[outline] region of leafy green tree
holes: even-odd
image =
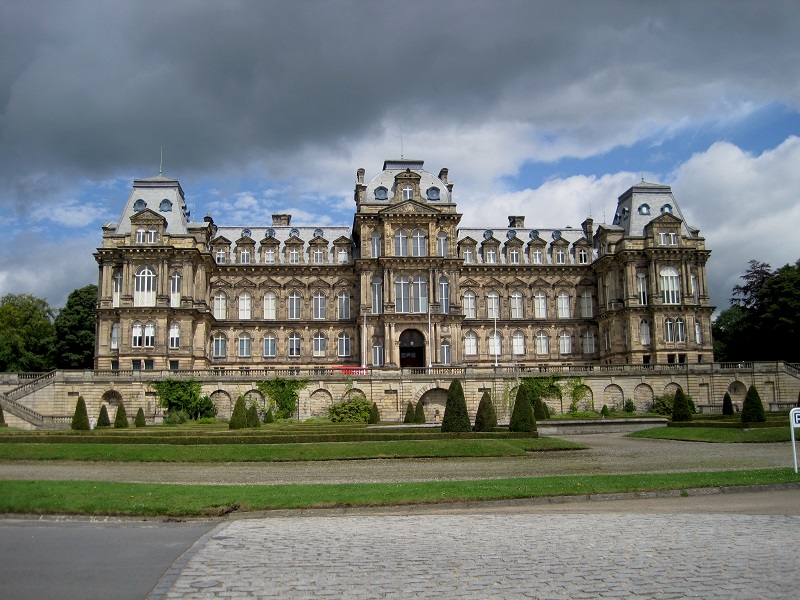
[[[100,411],[96,425],[96,427],[110,427],[111,425],[107,409],[105,404],[103,404]]]
[[[350,397],[340,402],[332,404],[328,409],[328,416],[332,422],[359,422],[368,423],[372,409],[372,404],[362,395],[353,393]]]
[[[377,404],[373,401],[370,414],[369,423],[372,424],[376,424],[380,422],[380,413]]]
[[[671,417],[673,422],[687,422],[692,420],[692,411],[691,411],[688,398],[681,389],[678,389],[675,394],[673,404]]]
[[[93,367],[93,362],[95,346],[95,309],[98,298],[98,289],[96,285],[92,284],[72,291],[69,296],[65,307],[59,311],[54,321],[55,337],[55,351],[54,360],[56,368],[71,369],[89,369]]]
[[[144,414],[143,408],[141,406],[137,412],[134,423],[135,427],[139,428],[146,426],[146,420]]]
[[[610,416],[611,412],[606,404],[604,404],[601,410],[601,416],[606,417]]]
[[[229,429],[242,429],[247,427],[247,417],[245,403],[245,396],[239,396],[236,401],[229,423]]]
[[[633,400],[629,398],[629,399],[626,400],[624,404],[624,408],[625,412],[630,413],[635,413],[636,411],[636,406]]]
[[[124,405],[121,401],[118,404],[117,412],[116,412],[114,424],[114,428],[128,428],[129,426],[126,411]]]
[[[413,422],[416,424],[426,424],[426,418],[424,408],[424,403],[422,398],[420,398],[416,405],[414,413],[414,418]]]
[[[258,414],[257,408],[255,404],[251,404],[246,413],[246,422],[248,428],[259,428],[261,423]]]
[[[275,406],[275,417],[281,419],[290,418],[297,412],[299,391],[305,388],[308,384],[308,378],[294,379],[286,379],[277,377],[275,378],[256,382],[256,386],[264,397],[268,397]]]
[[[90,430],[90,424],[86,405],[83,396],[79,396],[76,405],[75,411],[71,423],[71,429],[76,430]]]
[[[273,423],[275,421],[273,412],[271,407],[269,407],[266,412],[264,416],[263,423],[268,424]]]
[[[472,428],[468,413],[463,388],[459,379],[454,379],[449,386],[443,419],[441,429],[442,432],[470,432]]]
[[[46,300],[35,297],[29,294],[10,294],[0,298],[0,371],[33,372],[47,371],[53,368],[52,354],[55,338],[55,330],[52,320],[54,315]]]
[[[722,414],[728,416],[734,415],[734,409],[732,401],[730,394],[726,392],[723,398],[722,409]]]
[[[473,428],[475,432],[491,432],[497,425],[497,418],[496,411],[490,396],[489,392],[485,391],[482,396],[476,413],[475,424]]]
[[[510,419],[509,428],[509,432],[533,432],[537,429],[531,403],[529,399],[527,386],[521,384],[518,388],[514,405]]]
[[[199,381],[192,379],[177,379],[168,378],[158,381],[152,381],[149,385],[155,389],[159,399],[159,404],[170,412],[185,411],[189,418],[194,420],[205,417],[215,417],[217,411],[216,407],[208,396],[201,396],[202,387]]]
[[[403,422],[407,424],[415,423],[415,410],[413,404],[409,402],[406,409],[404,420]]]
[[[712,324],[712,332],[714,348],[714,359],[718,362],[729,362],[743,359],[747,352],[745,345],[747,341],[745,336],[746,332],[746,322],[747,310],[740,306],[734,305],[721,311]]]
[[[766,422],[766,417],[762,401],[754,385],[751,385],[746,394],[741,413],[741,423]]]

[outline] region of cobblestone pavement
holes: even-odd
[[[290,517],[243,520],[223,523],[203,537],[167,574],[150,599],[249,598],[627,598],[796,598],[800,581],[796,567],[800,559],[800,516],[705,514],[675,516],[647,514],[542,515],[532,514],[468,514],[457,515]]]

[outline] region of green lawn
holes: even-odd
[[[800,482],[800,478],[791,468],[758,470],[690,473],[572,476],[445,482],[316,485],[226,486],[49,481],[0,481],[0,513],[165,516],[187,516],[218,515],[236,510],[241,511],[327,507],[395,505],[528,498],[561,495],[575,495]]]
[[[781,427],[750,429],[702,427],[663,427],[644,430],[630,433],[628,437],[705,442],[730,443],[762,442],[780,442],[791,441],[789,426]]]

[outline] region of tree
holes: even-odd
[[[377,405],[374,401],[372,404],[372,408],[370,413],[369,424],[376,424],[380,422],[380,413]]]
[[[264,416],[263,422],[266,424],[269,424],[274,422],[274,417],[273,412],[271,407],[269,407],[266,412]]]
[[[128,428],[129,425],[125,408],[123,402],[119,401],[114,423],[114,428]]]
[[[689,401],[682,389],[678,389],[675,394],[673,404],[671,417],[673,422],[687,422],[692,420],[692,412],[690,408]]]
[[[205,417],[216,417],[217,408],[209,397],[200,395],[202,390],[200,382],[193,379],[183,380],[167,378],[162,380],[149,382],[149,385],[155,389],[159,399],[159,404],[170,412],[177,411],[184,411],[188,414],[189,418],[194,420]]]
[[[247,418],[245,404],[245,396],[239,396],[236,401],[229,423],[229,429],[241,429],[247,427]]]
[[[406,409],[404,420],[403,422],[407,424],[415,423],[415,410],[413,404],[409,402]]]
[[[509,427],[509,432],[531,432],[536,431],[536,423],[528,393],[527,386],[521,384],[518,388],[516,397],[510,420]]]
[[[610,416],[611,412],[606,404],[604,404],[601,410],[601,415],[602,417],[606,417]]]
[[[747,353],[746,342],[746,322],[747,310],[740,306],[734,305],[721,311],[712,324],[712,332],[714,348],[714,359],[718,362],[730,362],[743,359]]]
[[[255,404],[251,404],[246,413],[246,423],[248,428],[259,428],[261,423],[258,415],[257,408]]]
[[[308,384],[308,378],[294,379],[277,378],[255,382],[257,387],[264,397],[268,397],[274,404],[276,418],[283,419],[292,417],[297,411],[299,391],[305,388]]]
[[[534,416],[537,421],[541,420],[545,420],[549,418],[549,413],[545,402],[541,400],[541,398],[537,396],[534,401],[533,406]]]
[[[105,404],[103,404],[100,411],[96,425],[96,427],[110,427],[111,425],[107,409]]]
[[[98,289],[96,285],[92,284],[72,291],[69,296],[65,307],[59,311],[54,321],[55,337],[55,351],[54,360],[56,368],[71,369],[89,369],[93,367],[95,344],[95,309],[98,298]]]
[[[766,417],[762,401],[754,385],[751,385],[746,394],[741,413],[741,423],[766,422]]]
[[[1,404],[0,406],[0,426],[2,426],[6,425],[4,418],[4,415],[3,410]]]
[[[53,369],[52,354],[55,337],[55,330],[53,324],[53,311],[44,299],[37,298],[29,294],[10,294],[0,298],[0,371],[47,371]]]
[[[734,409],[732,401],[730,394],[726,392],[723,398],[722,409],[722,414],[728,416],[734,415]]]
[[[463,389],[460,380],[454,379],[451,383],[448,390],[447,399],[441,429],[442,432],[467,432],[471,431],[471,425],[466,405]]]
[[[328,415],[332,422],[358,422],[369,423],[372,405],[362,394],[354,394],[342,401],[329,406],[328,411]]]
[[[414,424],[426,424],[426,418],[424,408],[424,403],[422,398],[420,398],[416,405],[414,415]]]
[[[139,428],[146,426],[146,422],[143,409],[144,408],[140,407],[137,412],[134,423],[135,427]]]
[[[475,420],[474,431],[479,432],[491,432],[497,425],[497,418],[496,411],[490,396],[489,392],[484,392],[479,403]]]
[[[76,405],[75,411],[71,423],[71,429],[76,430],[90,430],[90,424],[86,405],[83,396],[79,396]]]

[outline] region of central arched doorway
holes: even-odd
[[[425,340],[424,336],[420,331],[413,329],[407,329],[401,333],[399,340],[400,367],[425,367]]]

